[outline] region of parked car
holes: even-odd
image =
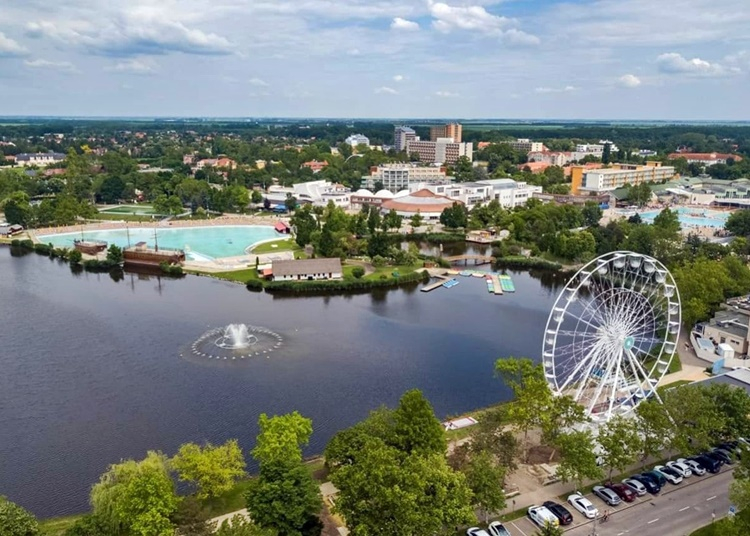
[[[643,474],[638,474],[631,477],[631,479],[640,482],[646,489],[650,493],[655,495],[659,493],[662,487],[659,479],[649,475],[647,472]]]
[[[543,506],[534,505],[528,508],[527,515],[535,524],[542,528],[543,528],[549,525],[554,526],[559,526],[559,520],[550,510]]]
[[[468,531],[466,532],[467,536],[490,536],[487,531],[478,527],[472,527],[466,530]]]
[[[638,497],[643,496],[647,493],[647,488],[641,482],[636,479],[632,478],[627,478],[622,481],[622,484],[625,486],[638,496]]]
[[[711,457],[704,454],[689,457],[688,460],[689,461],[696,463],[701,467],[707,471],[715,474],[719,472],[722,464],[721,461],[714,457]]]
[[[636,493],[627,486],[621,483],[610,483],[605,486],[617,494],[619,498],[626,502],[633,502],[636,497]]]
[[[715,446],[717,447],[715,448],[720,448],[731,452],[735,452],[736,454],[736,451],[740,450],[740,445],[739,441],[727,441]]]
[[[497,521],[489,523],[488,530],[491,536],[511,536],[510,532],[505,528],[503,524]]]
[[[591,501],[579,493],[573,493],[568,498],[568,503],[588,519],[594,519],[599,515],[599,511],[591,502]]]
[[[723,449],[717,448],[711,451],[711,455],[712,454],[720,458],[725,464],[730,465],[734,464],[735,460],[733,455],[728,451]]]
[[[553,501],[547,501],[543,503],[544,508],[545,507],[553,513],[559,520],[559,524],[564,526],[572,523],[573,519],[570,511],[560,504]]]
[[[592,492],[606,503],[611,506],[617,506],[622,502],[620,498],[617,493],[610,489],[603,486],[593,486]]]
[[[678,461],[669,461],[666,465],[674,470],[678,473],[684,478],[688,478],[692,476],[692,472],[691,467],[687,465]]]
[[[691,470],[694,475],[701,476],[705,475],[706,469],[698,462],[694,460],[684,458],[680,458],[675,461],[683,464],[688,466]]]
[[[654,467],[653,471],[661,473],[667,481],[674,485],[680,484],[683,480],[682,476],[676,471],[672,468],[660,465]]]
[[[666,477],[661,473],[653,470],[646,472],[642,474],[656,481],[660,487],[664,487],[667,482]]]

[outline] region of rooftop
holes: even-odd
[[[337,258],[318,258],[316,259],[284,260],[274,260],[272,264],[272,269],[274,277],[283,276],[289,276],[324,273],[342,273],[341,259]]]

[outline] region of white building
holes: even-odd
[[[573,160],[571,152],[551,151],[534,151],[527,154],[528,160],[531,162],[540,162],[562,167],[568,164]]]
[[[346,209],[350,208],[351,196],[351,191],[346,187],[323,180],[318,180],[295,184],[291,187],[275,186],[270,186],[264,197],[268,199],[271,204],[284,204],[285,200],[290,196],[294,197],[301,204],[311,204],[317,206],[326,206],[330,200],[337,206]]]
[[[502,141],[497,143],[510,145],[514,150],[526,153],[533,152],[539,152],[544,151],[545,148],[542,142],[533,142],[531,139],[520,138],[515,141]]]
[[[343,278],[343,272],[340,258],[317,258],[315,259],[283,260],[276,260],[272,261],[272,276],[275,281],[338,279]]]
[[[455,183],[447,182],[445,183],[413,183],[409,187],[411,193],[421,190],[428,190],[436,195],[445,196],[455,201],[459,201],[464,204],[467,208],[471,209],[475,206],[482,204],[488,201],[492,198],[493,190],[493,186],[474,182]]]
[[[453,138],[438,138],[437,141],[424,141],[418,140],[408,141],[406,145],[406,150],[408,154],[418,153],[421,162],[425,163],[446,164],[455,164],[461,156],[466,156],[471,162],[473,159],[473,142],[461,143],[455,142]]]
[[[46,153],[21,153],[16,156],[16,163],[23,166],[45,166],[61,162],[66,158],[66,154],[51,152]]]
[[[625,186],[626,184],[635,185],[645,182],[650,183],[671,180],[675,175],[675,168],[670,166],[662,166],[660,162],[650,162],[646,165],[615,164],[617,167],[584,171],[581,190],[598,193],[605,191],[610,191]],[[577,185],[573,184],[573,191]]]
[[[409,190],[411,184],[418,183],[443,183],[448,180],[453,180],[446,175],[446,168],[437,166],[420,166],[415,164],[400,163],[386,164],[371,168],[371,174],[363,178],[363,188],[374,191],[376,183],[382,184],[383,188],[393,193],[396,193],[402,190]]]
[[[360,145],[370,146],[370,140],[365,136],[361,134],[353,134],[345,139],[345,143],[349,145],[354,148]]]
[[[396,151],[405,151],[409,141],[419,140],[415,132],[412,128],[404,126],[396,126],[394,129],[394,144]]]
[[[532,198],[533,194],[542,192],[542,187],[529,185],[524,182],[518,182],[511,179],[500,178],[502,179],[492,179],[477,181],[477,185],[489,185],[492,189],[489,200],[496,200],[505,208],[512,208],[525,205],[528,200]]]

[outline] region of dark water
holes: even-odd
[[[404,390],[422,388],[441,418],[507,399],[508,393],[493,375],[493,363],[498,356],[538,356],[546,318],[556,290],[526,273],[514,274],[517,294],[498,297],[487,294],[484,279],[463,278],[457,287],[424,293],[414,289],[335,297],[282,298],[247,291],[241,286],[194,276],[178,280],[128,275],[117,283],[105,274],[72,274],[67,266],[33,254],[14,259],[5,247],[0,248],[0,492],[42,517],[85,511],[89,488],[109,464],[128,457],[142,457],[149,448],[173,454],[182,442],[218,442],[237,437],[246,451],[252,448],[260,412],[276,414],[298,410],[312,419],[315,431],[306,454],[320,453],[333,433],[354,423],[381,404],[394,405]],[[257,359],[242,366],[210,366],[185,360],[179,353],[207,329],[235,322],[263,325],[285,336],[287,345],[270,359]]]

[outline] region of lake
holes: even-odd
[[[220,442],[237,437],[246,453],[253,447],[259,413],[279,414],[296,410],[313,419],[314,434],[305,454],[320,453],[334,432],[351,425],[382,404],[393,406],[407,389],[420,388],[442,418],[509,399],[509,392],[493,375],[493,362],[500,356],[539,356],[544,325],[556,294],[556,286],[525,273],[512,273],[517,293],[500,296],[488,295],[483,278],[460,278],[460,285],[423,294],[416,288],[327,297],[282,297],[249,292],[242,286],[193,275],[179,280],[129,274],[117,283],[108,274],[72,273],[67,265],[33,254],[13,258],[7,246],[0,251],[0,492],[42,518],[86,511],[89,489],[109,464],[129,457],[142,458],[150,448],[173,455],[182,442]],[[244,363],[212,363],[180,356],[204,331],[237,322],[264,326],[284,336],[284,347],[270,358],[254,358]]]

